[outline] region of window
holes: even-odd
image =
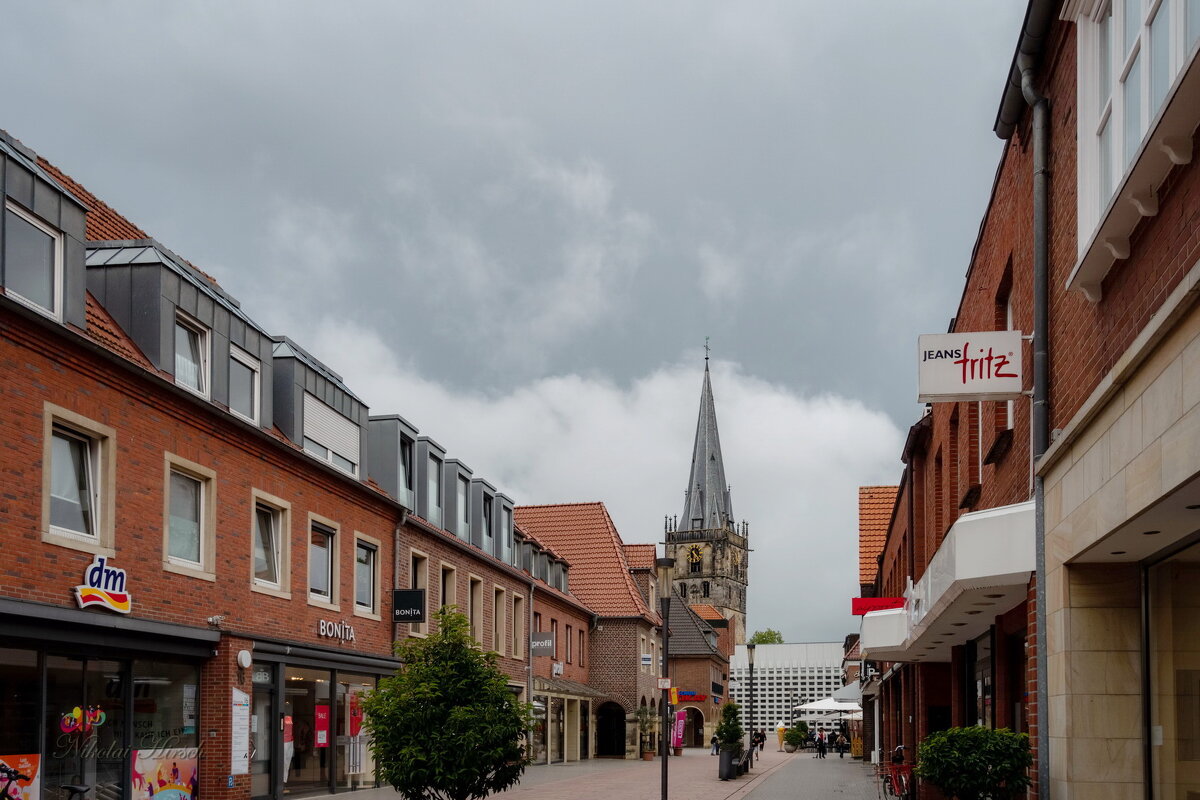
[[[512,652],[513,658],[524,659],[525,626],[524,597],[514,596],[513,601]]]
[[[456,605],[456,572],[454,568],[443,564],[441,569],[440,598],[440,606],[444,608],[450,606]]]
[[[506,639],[505,634],[505,619],[507,610],[505,601],[506,592],[497,586],[494,590],[492,644],[491,649],[504,656]]]
[[[538,612],[534,612],[533,617],[533,628],[534,632],[542,632],[543,628],[542,623],[542,615]]]
[[[553,652],[552,659],[557,660],[559,656],[558,622],[556,619],[552,619],[550,623],[550,630],[553,642]]]
[[[484,620],[483,601],[483,583],[479,578],[472,576],[469,579],[468,614],[471,635],[474,641],[481,646],[483,642],[483,624]]]
[[[333,526],[313,519],[310,526],[308,563],[310,600],[332,605],[337,604],[337,557],[337,530]]]
[[[303,446],[306,452],[352,475],[357,476],[360,453],[360,427],[351,420],[312,395],[304,393]]]
[[[414,448],[413,443],[410,439],[402,437],[399,446],[399,454],[401,474],[400,479],[401,494],[400,501],[409,509],[415,508],[414,496],[415,482],[414,461]]]
[[[702,581],[702,597],[706,598],[710,597],[710,581]]]
[[[259,419],[260,365],[259,361],[235,346],[231,346],[229,365],[229,406],[231,411],[257,425]]]
[[[215,580],[214,564],[215,558],[215,473],[203,466],[168,453],[165,457],[166,475],[164,569],[210,580]]]
[[[1079,54],[1080,161],[1092,168],[1080,171],[1080,247],[1085,246],[1140,149],[1152,123],[1164,105],[1169,90],[1178,75],[1182,73],[1200,33],[1200,4],[1192,0],[1112,0],[1100,4],[1095,17],[1079,19],[1082,38]]]
[[[469,492],[470,484],[469,479],[460,475],[457,480],[457,488],[456,509],[457,513],[456,534],[463,539],[470,539],[469,509]]]
[[[482,494],[482,513],[483,541],[482,546],[485,552],[495,555],[494,540],[493,517],[493,497],[487,494]]]
[[[586,666],[585,661],[585,643],[586,639],[584,630],[578,630],[578,653],[579,665],[581,668]]]
[[[428,558],[423,554],[412,550],[410,560],[410,588],[424,590],[428,588],[427,582]],[[424,635],[427,630],[426,623],[414,623],[409,626],[410,634]],[[426,611],[428,607],[428,600],[426,600]]]
[[[572,655],[573,635],[573,630],[572,626],[568,625],[565,628],[565,660],[568,664],[573,663]]]
[[[438,527],[442,527],[442,461],[431,454],[428,459],[427,470],[427,500],[429,519],[431,523]]]
[[[176,319],[174,341],[174,367],[176,383],[207,398],[209,392],[208,369],[208,331],[202,326],[179,314]]]
[[[513,557],[512,549],[513,527],[513,514],[512,509],[504,506],[502,516],[503,528],[500,535],[501,537],[499,558],[505,563],[512,563]]]
[[[291,598],[290,581],[291,575],[289,534],[290,530],[290,506],[286,501],[255,489],[251,489],[252,513],[250,523],[252,535],[251,587],[253,591],[287,599]]]
[[[115,499],[115,431],[68,410],[45,402],[43,408],[42,541],[89,553],[112,555]]]
[[[82,435],[60,425],[53,425],[52,452],[50,467],[50,526],[57,533],[95,538],[97,534],[99,499],[98,493],[99,445],[88,436]]]
[[[255,507],[254,560],[255,580],[264,584],[277,587],[279,583],[279,557],[280,525],[281,511],[258,502]]]
[[[697,574],[701,572],[702,566],[702,561],[689,561],[689,573],[693,574]]]
[[[640,654],[646,654],[648,653],[646,637],[644,635],[640,637]],[[647,669],[644,658],[639,658],[639,672],[646,672]]]
[[[57,319],[61,318],[62,296],[62,237],[60,233],[23,209],[10,202],[5,206],[4,262],[5,289],[9,295]]]
[[[379,548],[379,542],[365,539],[358,533],[355,545],[355,610],[375,617],[379,606],[379,560],[377,556]]]

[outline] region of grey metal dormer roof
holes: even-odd
[[[708,363],[706,359],[700,407],[684,511],[680,524],[679,530],[706,530],[723,529],[733,524],[730,496],[724,470],[722,454],[720,445]],[[703,520],[699,525],[695,523],[697,519]]]
[[[38,178],[52,186],[64,196],[70,199],[81,208],[86,210],[87,206],[78,198],[65,188],[53,177],[37,163],[38,155],[4,130],[0,130],[0,152],[15,161]]]
[[[190,264],[154,239],[88,242],[87,255],[85,264],[87,268],[98,268],[119,266],[161,264],[228,311],[232,315],[268,338],[270,334],[242,310],[240,302]]]
[[[285,336],[275,336],[274,340],[273,355],[277,358],[294,358],[333,384],[351,398],[366,407],[365,402],[356,396],[348,387],[340,375],[336,373],[289,338]]]

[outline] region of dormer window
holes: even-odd
[[[430,454],[427,469],[428,514],[430,522],[441,528],[442,520],[442,460]]]
[[[303,447],[306,452],[352,475],[357,476],[359,454],[359,429],[357,425],[311,395],[304,394],[304,426]]]
[[[209,339],[207,329],[179,313],[176,318],[174,342],[174,362],[176,383],[204,397],[208,397],[209,385],[208,375],[209,361],[208,355]]]
[[[457,497],[456,504],[457,510],[456,533],[460,538],[468,539],[470,535],[469,510],[469,500],[470,480],[463,476],[459,476],[457,482]]]
[[[5,288],[8,295],[56,319],[61,319],[63,271],[61,234],[12,202],[5,205],[4,234],[4,273]]]
[[[261,363],[258,360],[236,346],[231,346],[229,366],[229,407],[232,412],[258,425],[259,409]]]
[[[493,498],[484,493],[482,508],[482,521],[484,538],[483,547],[485,551],[490,554],[495,554],[494,543],[493,514]]]

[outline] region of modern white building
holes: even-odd
[[[817,724],[832,725],[828,715],[818,712],[793,710],[795,706],[828,698],[844,685],[843,673],[844,645],[841,641],[770,645],[757,645],[755,649],[753,691],[753,728],[773,731],[780,722],[806,721],[810,728]],[[730,663],[731,676],[730,687],[731,699],[743,706],[743,724],[748,725],[750,679],[746,645],[738,645]]]

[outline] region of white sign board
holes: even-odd
[[[647,653],[643,653],[641,656],[641,666],[653,666],[653,661],[652,654]]]
[[[250,695],[233,687],[231,705],[231,762],[230,775],[248,774],[249,770],[249,751],[251,746],[250,737],[251,732],[250,717]]]
[[[1007,330],[982,332],[923,335],[919,337],[919,402],[993,401],[1018,399],[1023,391],[1022,333]]]
[[[669,690],[671,687],[671,680],[669,677],[665,678],[659,677],[657,683],[658,689],[663,690]]]

